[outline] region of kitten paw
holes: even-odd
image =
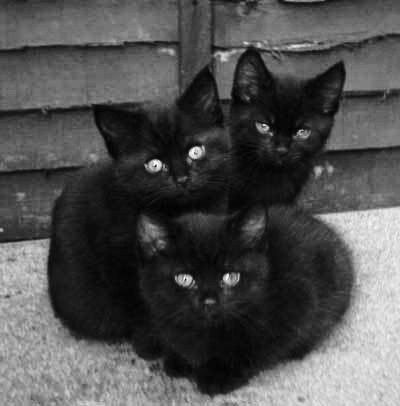
[[[161,357],[163,353],[162,347],[160,343],[156,340],[152,338],[146,337],[148,339],[139,339],[141,340],[135,339],[133,341],[133,346],[135,351],[138,356],[146,360],[154,360]]]
[[[198,388],[202,393],[207,394],[211,396],[219,394],[226,394],[242,386],[248,382],[248,379],[242,375],[232,374],[232,371],[221,369],[216,369],[208,368],[197,372],[195,376],[195,380],[197,384]]]
[[[168,355],[164,360],[164,369],[167,375],[171,377],[183,377],[188,375],[191,371],[191,369],[189,365],[183,360],[177,356],[175,355]]]
[[[314,346],[315,345],[309,344],[305,344],[292,349],[292,350],[289,355],[289,358],[293,360],[301,360],[304,358],[313,350]]]

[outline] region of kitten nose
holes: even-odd
[[[276,150],[277,150],[277,151],[280,155],[284,155],[287,154],[288,150],[289,149],[285,146],[278,146]]]
[[[189,177],[185,175],[183,176],[178,176],[177,179],[177,183],[181,185],[185,185],[187,182],[188,178]]]
[[[209,308],[215,305],[216,303],[216,299],[210,297],[206,297],[208,298],[204,299],[203,303],[205,307],[205,308]]]

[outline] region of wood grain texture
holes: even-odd
[[[32,170],[82,166],[95,162],[106,156],[103,140],[95,125],[91,109],[83,109],[81,110],[74,110],[56,111],[45,114],[38,112],[19,114],[13,114],[0,116],[0,142],[1,146],[0,163],[0,171]]]
[[[358,42],[372,37],[390,34],[400,34],[400,2],[396,0],[388,0],[380,1],[378,6],[376,0],[352,0],[330,1],[320,5],[295,5],[283,4],[276,0],[262,0],[255,2],[251,8],[243,2],[216,1],[214,9],[215,18],[215,46],[227,48],[243,46],[245,42],[252,42],[264,47],[281,46],[299,44],[306,49],[318,49],[332,46],[346,42]]]
[[[52,206],[55,199],[61,192],[64,184],[72,172],[70,171],[56,171],[54,172],[22,172],[7,174],[0,174],[0,241],[4,241],[39,238],[48,236],[49,232]]]
[[[400,146],[400,94],[396,94],[386,95],[382,94],[380,95],[348,96],[342,100],[341,106],[336,116],[334,126],[328,143],[326,149],[331,151],[342,150],[358,150],[382,148],[386,148]],[[229,100],[223,101],[223,110],[229,125]]]
[[[327,148],[331,150],[352,150],[372,148],[385,148],[389,147],[400,146],[400,94],[383,96],[348,97],[343,100],[341,109],[336,119],[336,123],[335,128]]]
[[[398,166],[400,159],[400,149],[388,149],[351,152],[333,152],[323,155],[315,166],[314,175],[300,200],[301,204],[315,213],[355,210],[395,206],[400,205],[400,180]],[[45,172],[39,171],[0,174],[0,241],[6,241],[39,238],[46,238],[49,234],[50,214],[54,199],[59,195],[65,182],[75,171],[67,170]]]
[[[301,77],[310,77],[322,71],[341,59],[345,61],[347,74],[345,90],[349,92],[364,92],[381,91],[389,89],[400,89],[400,77],[399,73],[400,59],[400,37],[389,37],[363,43],[357,46],[343,46],[319,52],[263,52],[262,54],[267,67],[273,72],[287,74],[295,74]],[[244,49],[215,50],[214,54],[216,61],[216,75],[219,86],[221,98],[229,98],[231,89],[234,69],[238,58]]]
[[[79,109],[75,110],[50,111],[45,114],[38,112],[0,115],[0,142],[1,146],[0,163],[0,172],[28,170],[53,169],[67,167],[76,167],[93,163],[107,156],[102,137],[95,126],[91,109]],[[400,95],[392,95],[385,98],[381,96],[350,97],[343,100],[342,107],[337,116],[334,129],[327,150],[354,150],[400,146]],[[229,114],[229,102],[224,102],[224,111],[227,118]]]
[[[121,47],[69,48],[33,48],[21,51],[0,52],[0,111],[51,108],[64,108],[109,102],[130,102],[165,97],[174,97],[178,92],[178,80],[176,46],[167,46],[134,45]]]
[[[320,158],[314,168],[314,175],[305,190],[300,200],[300,204],[316,213],[339,211],[360,210],[400,205],[400,180],[399,173],[400,149],[394,149],[347,152],[331,152]]]
[[[179,0],[180,16],[179,22],[180,26],[180,88],[182,92],[200,70],[211,61],[212,37],[212,13],[210,0]]]
[[[66,0],[42,0],[28,1],[0,0],[0,49],[12,49],[24,47],[33,47],[54,45],[121,44],[128,42],[149,42],[153,41],[172,42],[178,42],[178,13],[177,0],[143,0],[139,1],[121,0]]]

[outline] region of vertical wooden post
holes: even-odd
[[[212,45],[212,9],[211,0],[179,0],[179,25],[180,47],[179,85],[181,93],[190,82],[199,70],[211,61]]]

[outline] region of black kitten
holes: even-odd
[[[265,204],[280,203],[293,203],[311,174],[314,158],[323,148],[330,134],[339,105],[345,79],[345,69],[342,61],[314,78],[307,80],[290,77],[277,77],[267,69],[258,51],[251,47],[241,55],[236,67],[232,92],[231,115],[231,132],[236,168],[236,174],[232,183],[231,202],[232,209],[239,208],[250,202],[261,202]]]
[[[207,67],[200,72],[186,91],[171,108],[166,108],[153,105],[128,112],[108,107],[95,107],[94,111],[96,123],[105,140],[109,153],[115,160],[113,169],[116,187],[134,200],[133,204],[148,208],[152,208],[175,215],[182,209],[199,209],[203,210],[212,208],[219,199],[225,196],[229,162],[228,152],[230,147],[229,138],[223,130],[223,116],[219,101],[215,80]]]
[[[163,349],[165,370],[171,375],[188,375],[196,381],[201,391],[211,394],[227,392],[247,382],[254,374],[283,360],[302,358],[324,338],[343,315],[349,304],[353,279],[352,263],[347,249],[336,233],[322,222],[294,209],[276,206],[270,208],[267,216],[265,209],[260,207],[253,208],[244,213],[230,217],[199,214],[187,214],[174,221],[166,222],[143,216],[139,223],[139,238],[145,256],[144,267],[139,271],[141,294],[149,309],[153,335]]]
[[[225,192],[229,158],[229,139],[222,127],[222,116],[215,80],[208,69],[203,69],[183,95],[172,106],[163,109],[152,106],[126,111],[110,107],[98,107],[94,109],[96,122],[112,158],[111,162],[98,167],[82,171],[65,189],[54,206],[51,241],[48,265],[49,292],[55,313],[74,331],[88,337],[110,339],[128,337],[132,332],[132,327],[139,324],[142,303],[137,297],[137,279],[136,226],[138,215],[142,210],[177,216],[188,209],[211,210],[226,199]]]

